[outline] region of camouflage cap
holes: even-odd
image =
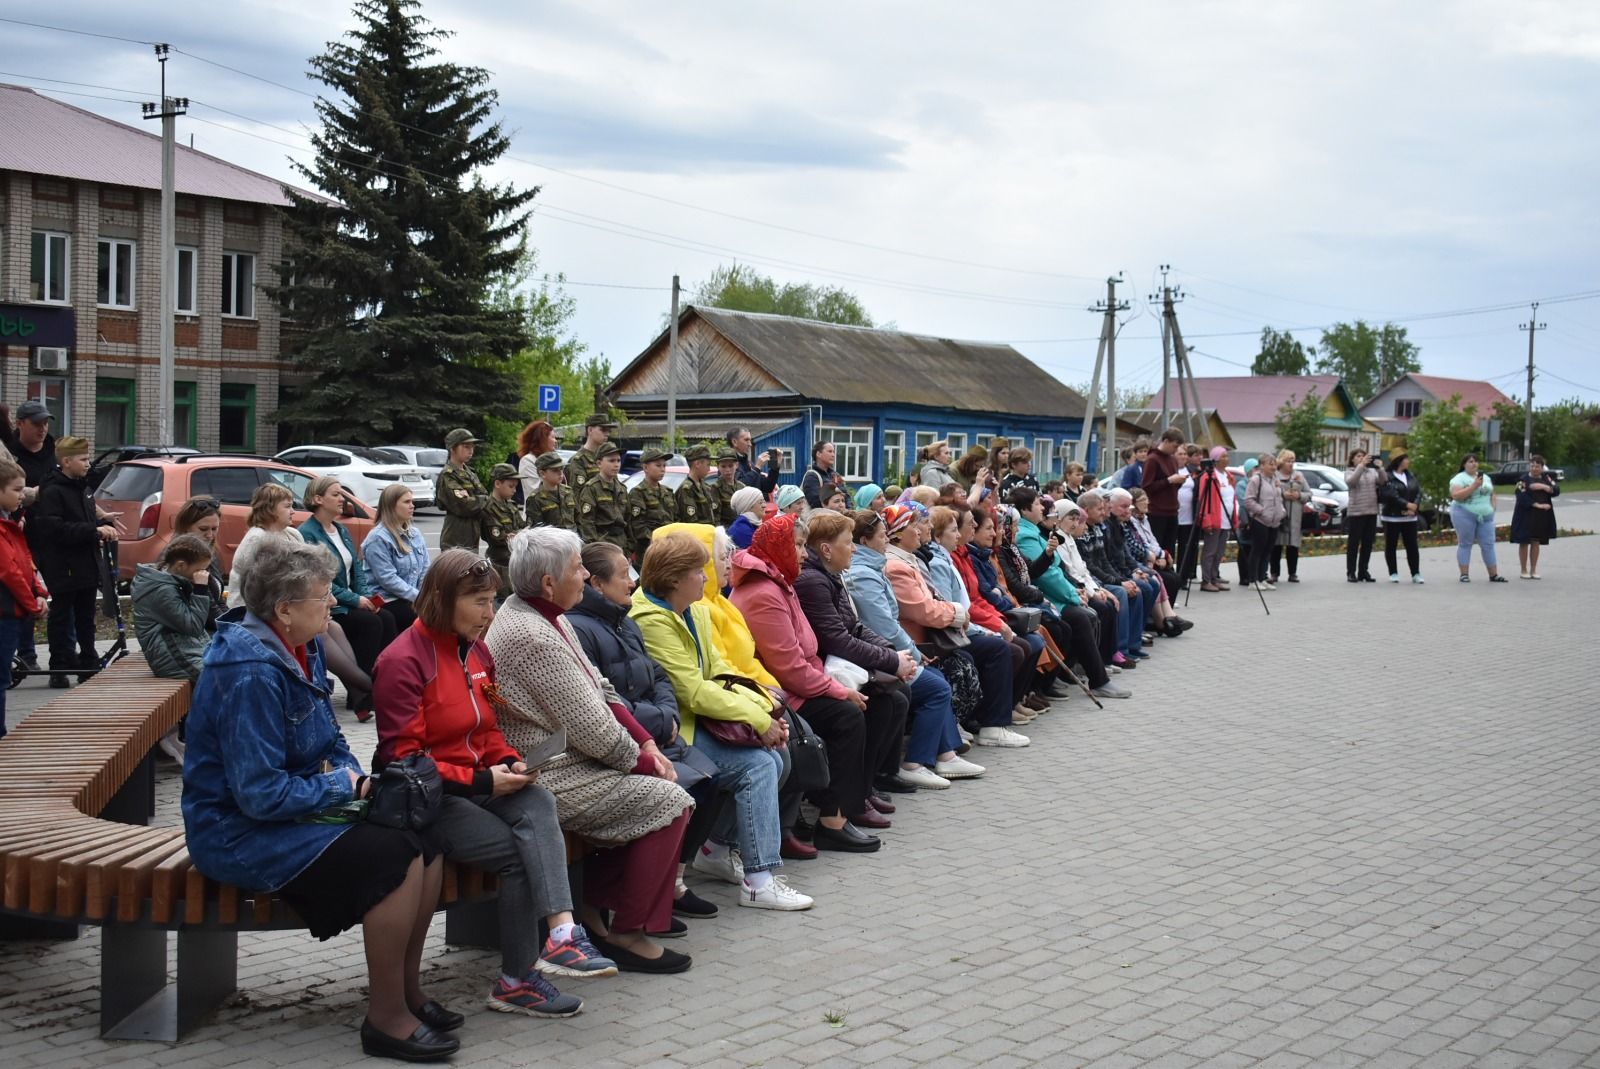
[[[519,478],[518,469],[507,463],[500,463],[493,466],[491,473],[491,481],[496,482],[503,480]]]
[[[726,462],[732,462],[736,463],[742,459],[740,454],[730,446],[724,445],[718,452],[715,458],[718,464]]]
[[[585,428],[594,427],[598,426],[608,429],[613,429],[618,426],[617,422],[611,419],[610,414],[597,412],[589,415],[586,419],[585,424]]]
[[[563,468],[565,463],[559,453],[552,451],[538,456],[535,462],[537,470],[544,471]]]
[[[647,464],[662,461],[669,461],[672,455],[669,451],[658,447],[651,447],[643,450],[640,457],[640,464]]]
[[[691,463],[697,460],[710,460],[711,454],[710,448],[702,444],[690,447],[685,451],[684,455],[686,460]]]
[[[595,451],[597,459],[603,459],[608,456],[614,455],[618,455],[622,452],[620,448],[615,442],[607,441],[599,446]]]
[[[448,432],[445,438],[446,449],[452,449],[463,444],[479,444],[482,440],[473,435],[469,430],[462,428],[457,428]]]

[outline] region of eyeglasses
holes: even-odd
[[[315,602],[319,602],[325,605],[330,606],[337,603],[336,597],[331,593],[318,597],[312,597],[297,599],[289,599],[287,603],[292,604]]]

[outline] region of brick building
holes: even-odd
[[[288,203],[281,182],[179,145],[176,156],[176,297],[173,443],[158,443],[159,318],[161,142],[151,131],[113,121],[17,86],[0,85],[0,398],[13,407],[31,397],[47,404],[56,417],[56,433],[89,437],[97,450],[128,443],[193,445],[203,450],[272,453],[278,448],[277,410],[281,373],[279,311],[262,287],[276,283],[281,254],[280,208]]]

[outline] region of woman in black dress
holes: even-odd
[[[1509,540],[1518,546],[1521,579],[1541,579],[1537,571],[1541,546],[1558,536],[1551,499],[1560,495],[1559,483],[1546,471],[1542,455],[1530,455],[1528,473],[1517,483]]]

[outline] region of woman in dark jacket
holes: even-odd
[[[1380,514],[1385,533],[1384,555],[1392,583],[1400,583],[1396,553],[1396,542],[1402,538],[1413,584],[1422,584],[1418,540],[1420,484],[1409,470],[1409,454],[1399,452],[1391,456],[1389,473],[1379,490]]]
[[[617,698],[651,734],[662,754],[673,762],[678,785],[693,796],[697,805],[684,834],[673,913],[696,918],[716,916],[718,907],[689,891],[682,880],[683,868],[706,841],[729,797],[715,779],[719,770],[714,762],[680,737],[677,698],[667,673],[648,655],[639,626],[629,616],[634,585],[627,560],[620,549],[611,543],[597,542],[584,546],[580,558],[589,575],[581,602],[565,613],[589,660],[614,688]]]

